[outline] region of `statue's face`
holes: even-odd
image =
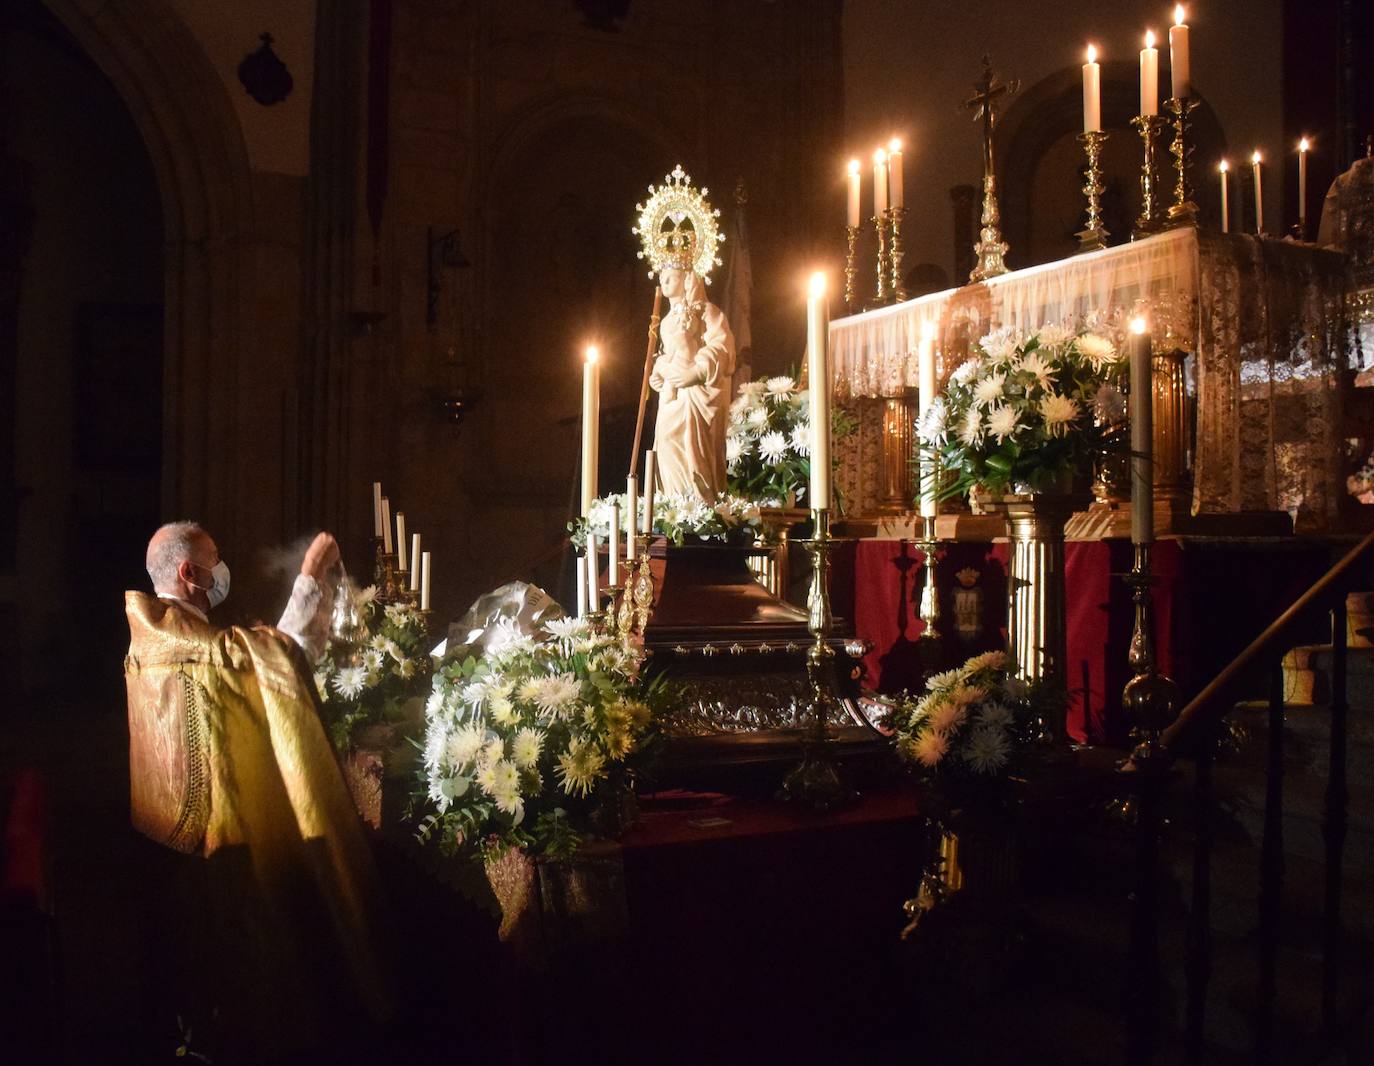
[[[687,271],[673,267],[664,267],[660,272],[660,286],[663,294],[671,300],[682,298],[685,292]]]

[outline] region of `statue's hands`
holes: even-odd
[[[664,382],[676,389],[681,389],[701,384],[698,373],[694,367],[685,367],[669,362],[658,371]]]
[[[341,566],[341,554],[335,538],[327,532],[321,532],[315,537],[307,551],[301,566],[301,574],[312,577],[323,583],[330,573]]]

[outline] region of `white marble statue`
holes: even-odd
[[[649,385],[659,394],[654,444],[657,454],[658,490],[667,493],[694,493],[710,504],[727,487],[726,436],[735,367],[735,342],[725,315],[707,299],[703,278],[692,269],[665,265],[659,272],[659,285],[670,306],[661,323],[661,349],[653,364]]]

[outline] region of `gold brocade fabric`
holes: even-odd
[[[213,980],[227,1021],[250,1045],[278,1047],[307,1042],[342,1012],[360,1008],[376,1019],[387,1014],[387,991],[374,939],[375,876],[365,836],[320,720],[312,683],[295,643],[272,628],[216,628],[184,609],[144,593],[127,592],[125,605],[132,638],[125,667],[130,731],[131,813],[135,827],[158,842],[202,858],[211,890],[204,902],[204,921],[214,923]]]

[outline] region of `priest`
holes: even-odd
[[[384,1018],[388,993],[374,949],[374,871],[363,830],[320,720],[310,666],[323,651],[341,560],[333,537],[319,533],[307,553],[278,626],[221,627],[210,616],[230,592],[230,572],[212,537],[196,523],[179,522],[160,527],[149,543],[146,563],[154,591],[125,593],[131,640],[125,668],[130,734],[131,816],[136,830],[179,855],[160,859],[166,928],[154,917],[144,936],[178,948],[165,977],[181,1010],[215,1018],[216,1050],[263,1061],[324,1046],[356,1017]]]

